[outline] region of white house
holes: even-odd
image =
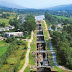
[[[4,37],[8,37],[6,38],[11,37],[19,37],[23,36],[23,32],[6,32],[2,34],[3,36]]]
[[[10,29],[14,29],[16,27],[9,25],[8,28]]]
[[[61,28],[62,26],[62,24],[59,24],[56,26]]]
[[[0,28],[0,32],[2,31],[6,31],[5,30],[4,28]]]

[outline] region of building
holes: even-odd
[[[6,31],[5,30],[4,28],[0,28],[0,32],[2,31]]]
[[[4,28],[0,28],[0,32],[3,31],[9,31],[10,29],[14,29],[15,27],[10,25]]]
[[[2,15],[3,14],[0,14],[0,18]]]
[[[35,16],[35,20],[38,21],[44,20],[45,18],[45,16],[43,15],[39,15],[41,16]]]
[[[5,31],[9,31],[9,28],[7,27],[5,27]]]
[[[22,25],[25,21],[25,18],[23,14],[21,17],[21,23]]]
[[[6,38],[11,37],[19,37],[23,36],[23,32],[6,32],[2,34],[3,36],[4,37],[8,37]]]
[[[9,25],[8,28],[10,29],[14,29],[16,27]]]
[[[62,26],[62,24],[59,24],[56,26],[61,28]]]
[[[50,26],[48,29],[49,30],[54,31]]]

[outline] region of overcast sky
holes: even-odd
[[[72,0],[0,0],[1,1],[5,1],[11,3],[17,4],[24,7],[31,8],[46,8],[54,6],[61,5],[72,4]]]

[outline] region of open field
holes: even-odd
[[[25,70],[24,72],[30,72],[30,66],[28,66]]]
[[[4,47],[0,47],[0,56],[1,56],[7,51],[8,47],[9,46],[2,46]]]
[[[45,25],[43,21],[42,20],[42,25],[44,37],[45,41],[48,39],[47,31]]]
[[[54,15],[60,19],[63,18],[63,19],[67,19],[72,20],[72,17],[68,17],[62,16],[58,16]]]
[[[0,41],[0,56],[1,56],[7,51],[8,47],[7,43],[3,40],[4,41]]]
[[[7,44],[3,39],[1,42],[0,40],[0,46]]]
[[[9,20],[15,18],[16,14],[17,13],[11,13],[7,12],[9,13],[5,12],[3,13],[6,14],[10,14],[9,18],[8,19],[6,18],[0,18],[0,23],[4,22],[7,27],[9,24]]]
[[[26,50],[26,45],[25,42],[23,46],[22,44],[20,45],[15,45],[11,48],[14,48],[14,50],[12,50],[11,54],[6,58],[6,62],[8,63],[2,65],[1,70],[0,68],[0,72],[14,72],[14,71],[18,72],[18,71],[22,66],[24,62]],[[3,51],[1,52],[6,51],[7,48],[7,46],[5,46],[3,47],[2,48]],[[3,53],[0,52],[2,55]],[[6,49],[4,49],[5,47],[6,47]],[[0,51],[1,51],[1,50],[0,49]]]
[[[9,21],[10,19],[1,18],[0,21],[0,23],[4,22],[7,27],[9,25]]]

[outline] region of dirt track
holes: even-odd
[[[29,62],[29,57],[30,49],[31,49],[30,45],[33,39],[33,36],[34,34],[32,30],[31,39],[28,40],[28,47],[26,55],[26,57],[24,65],[20,71],[18,72],[24,72],[25,68],[28,66]]]

